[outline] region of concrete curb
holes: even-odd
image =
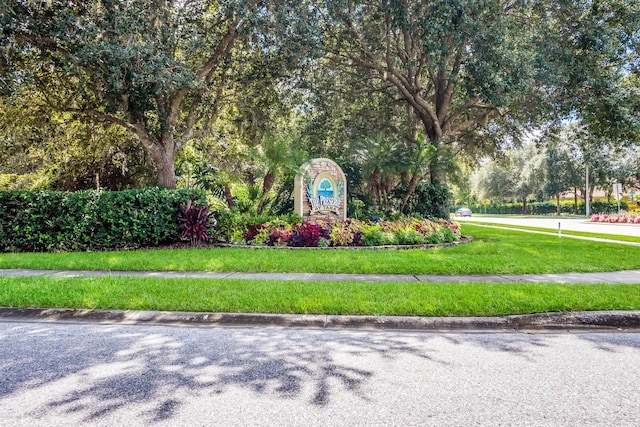
[[[77,321],[96,322],[106,324],[138,324],[211,325],[266,326],[324,328],[365,329],[434,330],[501,330],[546,329],[550,330],[567,329],[640,329],[640,311],[607,311],[589,312],[547,313],[491,317],[439,317],[383,316],[321,315],[300,315],[245,313],[158,312],[154,311],[99,310],[23,308],[0,307],[0,319],[11,321]]]

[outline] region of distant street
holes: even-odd
[[[559,222],[562,230],[568,230],[595,233],[624,235],[640,237],[640,225],[595,223],[587,222],[585,218],[549,218],[543,217],[537,218],[507,217],[473,216],[471,217],[451,217],[455,220],[461,222],[477,222],[481,223],[485,222],[503,224],[548,228],[557,231]]]
[[[145,425],[318,426],[434,425],[637,426],[640,409],[640,332],[452,332],[421,332],[218,327],[4,322],[0,322],[0,423],[3,427],[72,425],[137,426]]]

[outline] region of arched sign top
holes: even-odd
[[[295,211],[306,220],[314,222],[328,221],[337,219],[346,220],[346,178],[342,170],[334,161],[324,158],[313,159],[301,166],[294,185]]]

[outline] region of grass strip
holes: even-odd
[[[288,272],[378,274],[430,274],[453,275],[478,274],[528,274],[614,271],[640,268],[640,247],[571,239],[562,239],[552,235],[542,235],[463,224],[462,234],[475,236],[475,242],[454,247],[425,250],[289,250],[228,248],[147,250],[100,252],[52,253],[0,253],[0,268],[71,270],[187,271]]]
[[[493,316],[542,312],[610,310],[640,310],[640,286],[620,284],[610,285],[550,284],[470,283],[391,283],[267,281],[105,277],[98,278],[76,277],[69,278],[35,277],[24,278],[4,277],[0,279],[0,306],[22,307],[218,312],[380,315],[449,316]]]
[[[570,235],[584,237],[590,237],[638,243],[640,243],[640,237],[636,236],[621,235],[613,234],[595,233],[576,231],[561,229],[561,235]],[[549,228],[515,225],[501,223],[483,222],[477,222],[478,226],[485,225],[489,225],[495,227],[517,229],[532,231],[548,232],[557,234],[557,228]]]

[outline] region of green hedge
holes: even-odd
[[[140,189],[115,192],[93,190],[72,192],[15,190],[17,191],[0,191],[0,252],[95,250],[143,247],[175,242],[179,240],[178,220],[179,204],[191,199],[206,204],[205,193],[194,190]]]
[[[474,213],[499,214],[511,214],[518,215],[523,214],[523,203],[503,203],[501,204],[475,205],[468,206]],[[529,202],[527,206],[526,214],[531,215],[552,215],[557,213],[557,207],[555,203],[547,202]],[[617,213],[618,206],[617,202],[610,203],[598,201],[591,202],[591,213]],[[574,213],[574,203],[561,203],[561,213],[570,214]],[[578,203],[578,215],[586,215],[584,202]],[[623,210],[628,210],[628,206],[623,200],[620,204],[620,208]],[[457,206],[452,208],[452,212],[456,212]]]
[[[449,201],[452,195],[447,185],[427,183],[419,183],[414,192],[409,199],[404,214],[411,215],[417,215],[423,218],[436,218],[449,219]],[[405,189],[400,189],[395,192],[395,197],[400,200]]]

